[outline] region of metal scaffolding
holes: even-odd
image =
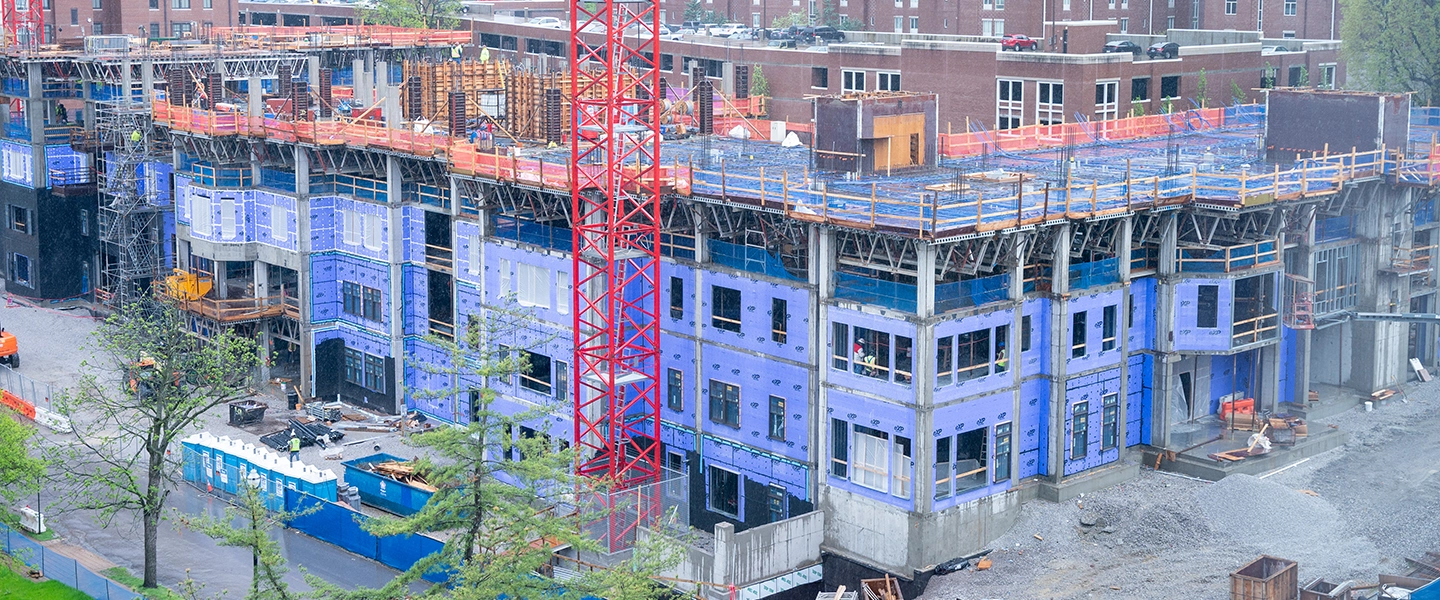
[[[95,140],[98,160],[103,160],[102,184],[100,188],[99,231],[102,247],[100,284],[97,289],[97,299],[115,306],[122,306],[144,294],[164,267],[162,245],[162,216],[173,204],[157,204],[156,199],[158,186],[145,180],[149,167],[144,164],[161,158],[167,145],[153,128],[150,105],[124,100],[96,103],[96,121]]]

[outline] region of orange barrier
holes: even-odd
[[[36,418],[36,408],[34,404],[19,397],[8,391],[0,392],[0,402],[14,410],[20,414],[32,420]]]
[[[289,45],[308,47],[326,47],[363,45],[388,46],[448,46],[471,43],[473,38],[471,31],[428,30],[376,25],[346,26],[291,27],[261,26],[227,27],[211,28],[211,39],[239,46],[271,47]]]
[[[1191,130],[1218,128],[1224,125],[1224,107],[1177,112],[1173,114],[1130,117],[1112,120],[1069,123],[1054,125],[1033,125],[1012,129],[962,133],[943,133],[939,135],[939,148],[942,155],[948,157],[959,157],[979,155],[990,149],[1015,152],[1088,143],[1097,139],[1115,141],[1167,135],[1173,126]]]

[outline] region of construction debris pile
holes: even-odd
[[[393,479],[399,482],[430,492],[435,492],[439,490],[428,483],[424,476],[417,472],[413,462],[391,461],[371,463],[364,466],[364,470]]]

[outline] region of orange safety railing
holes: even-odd
[[[1174,128],[1193,130],[1223,127],[1225,108],[1213,108],[1187,111],[1173,114],[1130,117],[1111,120],[1068,123],[1053,125],[1033,125],[1012,129],[957,133],[943,133],[939,135],[939,148],[942,155],[948,157],[972,156],[984,153],[988,149],[1014,152],[1087,143],[1099,139],[1114,141],[1167,135]]]
[[[473,36],[469,30],[456,31],[419,29],[377,25],[337,26],[293,27],[263,26],[219,27],[211,29],[211,39],[235,46],[268,47],[302,46],[307,47],[343,47],[361,45],[388,46],[448,46],[471,43]]]

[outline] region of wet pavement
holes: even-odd
[[[243,595],[250,585],[252,557],[244,548],[223,547],[204,535],[185,529],[171,516],[161,523],[158,544],[158,566],[160,583],[171,587],[188,576],[205,585],[205,592],[212,595],[228,589],[230,596]],[[277,529],[273,534],[291,568],[285,579],[298,589],[308,589],[300,569],[345,588],[382,586],[397,574],[396,570],[289,529]],[[143,563],[143,547],[139,520],[128,513],[121,513],[107,526],[100,524],[90,512],[70,512],[53,516],[50,525],[67,541],[93,551],[140,576]],[[220,516],[227,502],[184,484],[170,494],[168,506],[186,514]]]

